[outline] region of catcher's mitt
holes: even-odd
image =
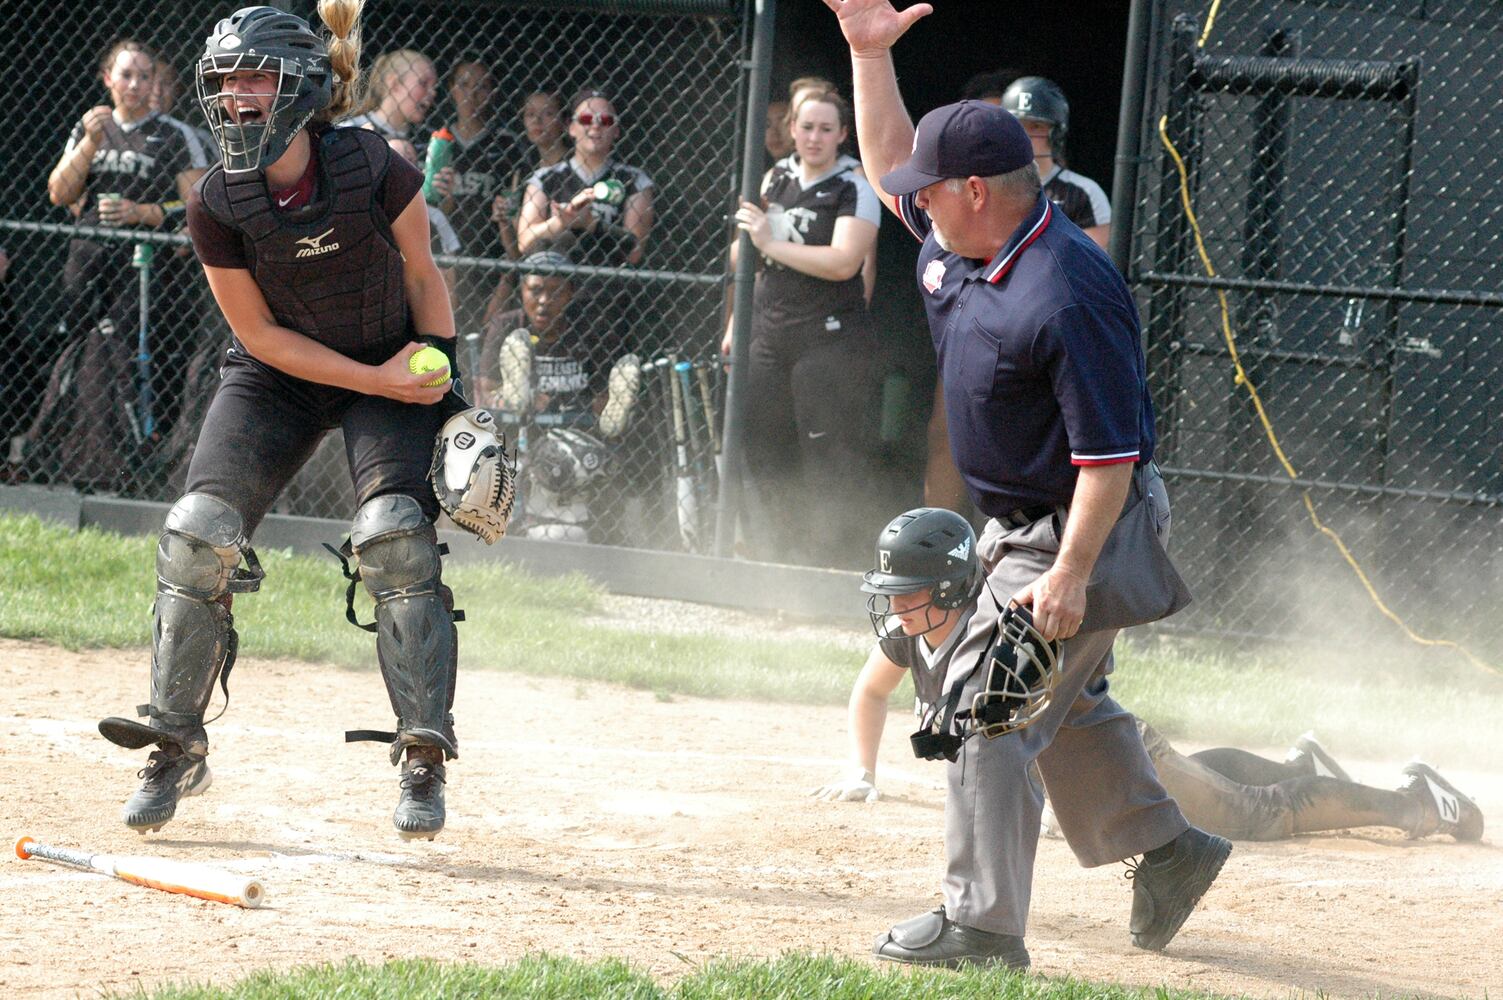
[[[493,415],[484,408],[474,407],[449,417],[438,434],[430,477],[439,505],[457,525],[475,534],[490,544],[505,536],[514,501],[515,487],[515,461],[506,451],[504,438],[497,432]]]

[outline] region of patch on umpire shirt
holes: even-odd
[[[927,291],[932,294],[940,288],[946,268],[942,260],[934,259],[927,265],[922,278],[922,283]]]

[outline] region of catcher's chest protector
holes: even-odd
[[[320,192],[311,206],[289,214],[275,210],[262,173],[229,176],[218,170],[203,186],[204,203],[212,215],[243,233],[252,257],[251,272],[277,322],[348,356],[379,362],[410,338],[402,262],[380,200],[381,183],[391,154],[383,138],[367,129],[335,128],[316,130],[311,137],[317,148]]]

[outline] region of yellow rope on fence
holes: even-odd
[[[1308,488],[1301,487],[1300,492],[1309,517],[1318,531],[1330,539],[1354,573],[1379,611],[1400,628],[1411,641],[1421,645],[1454,649],[1476,666],[1499,674],[1503,671],[1481,659],[1456,640],[1426,638],[1415,632],[1384,602],[1369,578],[1338,534],[1320,520]],[[1230,319],[1229,305],[1225,291],[1218,288],[1216,292],[1220,307],[1223,335],[1235,372],[1235,383],[1247,391],[1272,449],[1291,482],[1300,483],[1300,477],[1283,449],[1258,392],[1243,367]],[[1206,248],[1198,218],[1193,208],[1184,161],[1168,134],[1167,116],[1161,116],[1158,127],[1159,137],[1177,169],[1182,207],[1193,234],[1198,255],[1207,277],[1217,278],[1217,272]],[[1220,0],[1215,0],[1209,17],[1213,19]],[[1201,39],[1202,46],[1209,31],[1209,24]]]

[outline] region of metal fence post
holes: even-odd
[[[743,437],[746,383],[756,251],[744,232],[739,238],[739,256],[734,281],[734,326],[726,400],[722,452],[725,472],[717,515],[715,553],[724,558],[731,554],[742,493]],[[749,201],[757,200],[763,167],[766,108],[769,96],[776,0],[757,0],[751,57],[741,183],[741,199]]]

